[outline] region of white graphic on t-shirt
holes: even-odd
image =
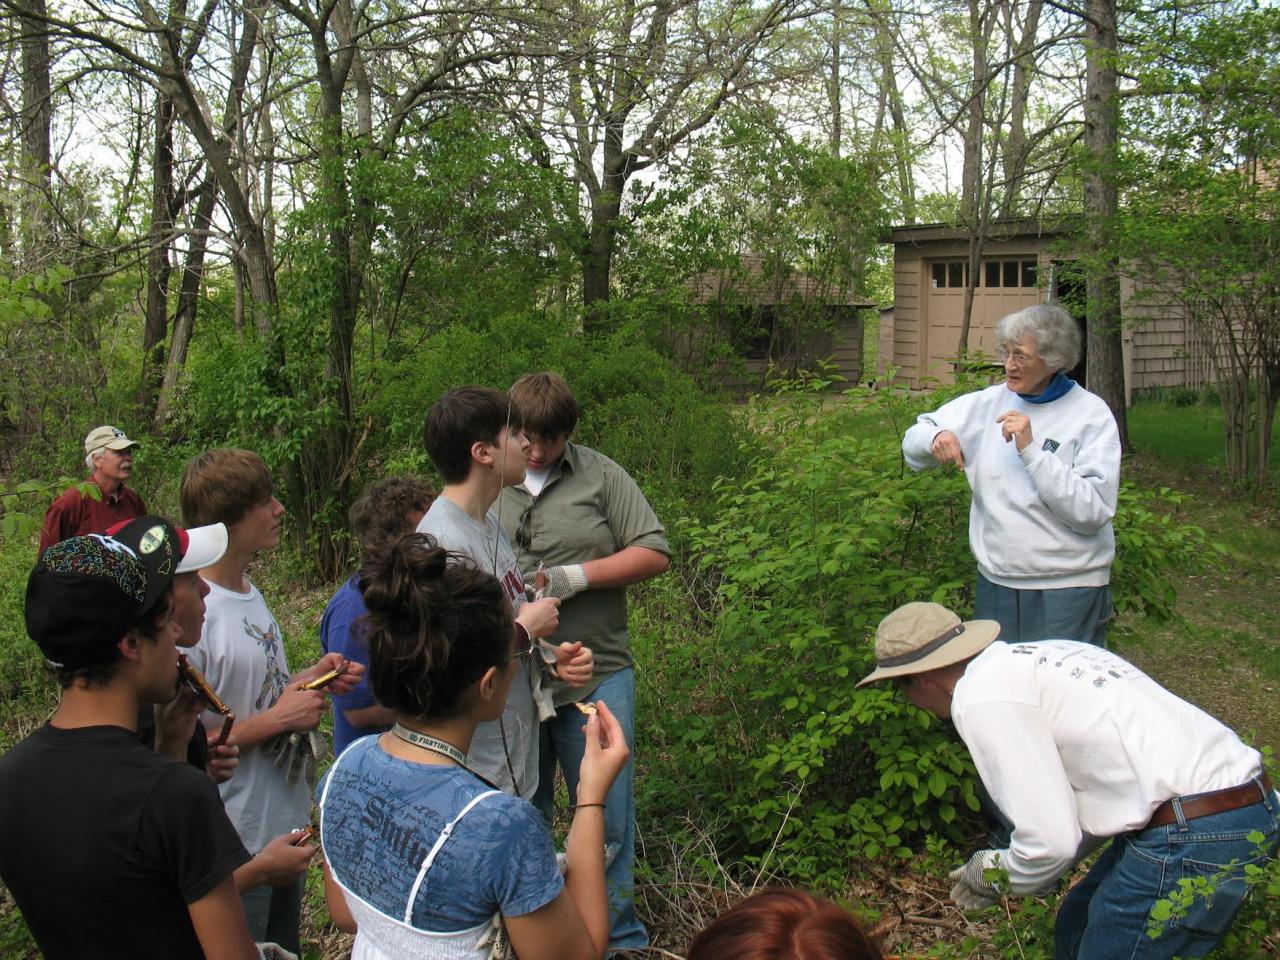
[[[266,658],[266,674],[255,702],[255,709],[259,711],[266,709],[273,705],[287,686],[288,677],[287,672],[280,667],[281,651],[280,639],[275,622],[270,623],[265,630],[249,622],[247,618],[242,621],[246,634],[253,638],[264,651]]]

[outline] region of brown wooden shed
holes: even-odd
[[[898,379],[919,388],[930,378],[950,383],[959,341],[965,289],[968,282],[969,230],[944,224],[895,227],[888,239],[893,244],[895,298],[891,336],[882,330],[882,344],[892,344],[893,363],[898,367]],[[994,221],[982,255],[971,320],[969,350],[995,357],[994,327],[997,321],[1008,313],[1039,302],[1083,303],[1083,276],[1069,248],[1063,248],[1069,234],[1059,226],[1033,218]],[[1159,293],[1123,264],[1121,286],[1126,397],[1136,390],[1165,386],[1202,387],[1213,379],[1207,348],[1179,305]],[[1083,308],[1070,308],[1084,329]],[[1073,374],[1083,382],[1084,360]]]
[[[856,383],[863,377],[863,311],[877,308],[877,303],[833,284],[791,268],[768,269],[764,257],[749,255],[739,257],[740,265],[703,273],[690,281],[693,301],[705,307],[720,330],[730,335],[744,361],[749,379],[760,379],[770,367],[786,372],[813,368],[818,361],[831,360],[844,379]]]

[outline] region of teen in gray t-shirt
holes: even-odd
[[[518,677],[513,681],[501,720],[482,723],[477,727],[467,758],[470,767],[504,791],[531,801],[538,786],[538,717],[532,694],[527,660],[521,657]],[[442,496],[437,498],[417,527],[417,532],[431,535],[443,548],[469,556],[480,569],[495,576],[501,583],[516,613],[525,602],[524,582],[508,538],[498,523],[495,511],[489,510],[485,523],[479,523],[453,502]]]

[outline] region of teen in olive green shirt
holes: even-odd
[[[510,393],[524,420],[528,442],[525,482],[502,490],[497,511],[515,550],[518,564],[546,594],[562,598],[557,640],[582,643],[594,651],[595,673],[586,688],[569,689],[560,684],[555,691],[557,716],[543,724],[540,757],[542,785],[534,802],[549,819],[553,812],[554,766],[559,763],[573,797],[583,749],[582,716],[571,704],[577,700],[604,700],[618,719],[634,756],[635,694],[627,620],[626,587],[666,571],[671,559],[663,528],[641,491],[623,468],[599,452],[567,441],[577,419],[577,405],[566,382],[555,373],[522,376]],[[634,834],[634,765],[630,760],[606,798],[605,831],[611,923],[610,950],[639,948],[648,944],[647,931],[635,916],[633,892]]]

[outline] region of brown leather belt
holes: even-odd
[[[1260,802],[1272,792],[1272,783],[1264,770],[1259,779],[1241,785],[1187,797],[1179,801],[1184,821],[1245,807]],[[1177,822],[1177,815],[1172,801],[1168,800],[1157,807],[1146,827],[1162,826]]]

